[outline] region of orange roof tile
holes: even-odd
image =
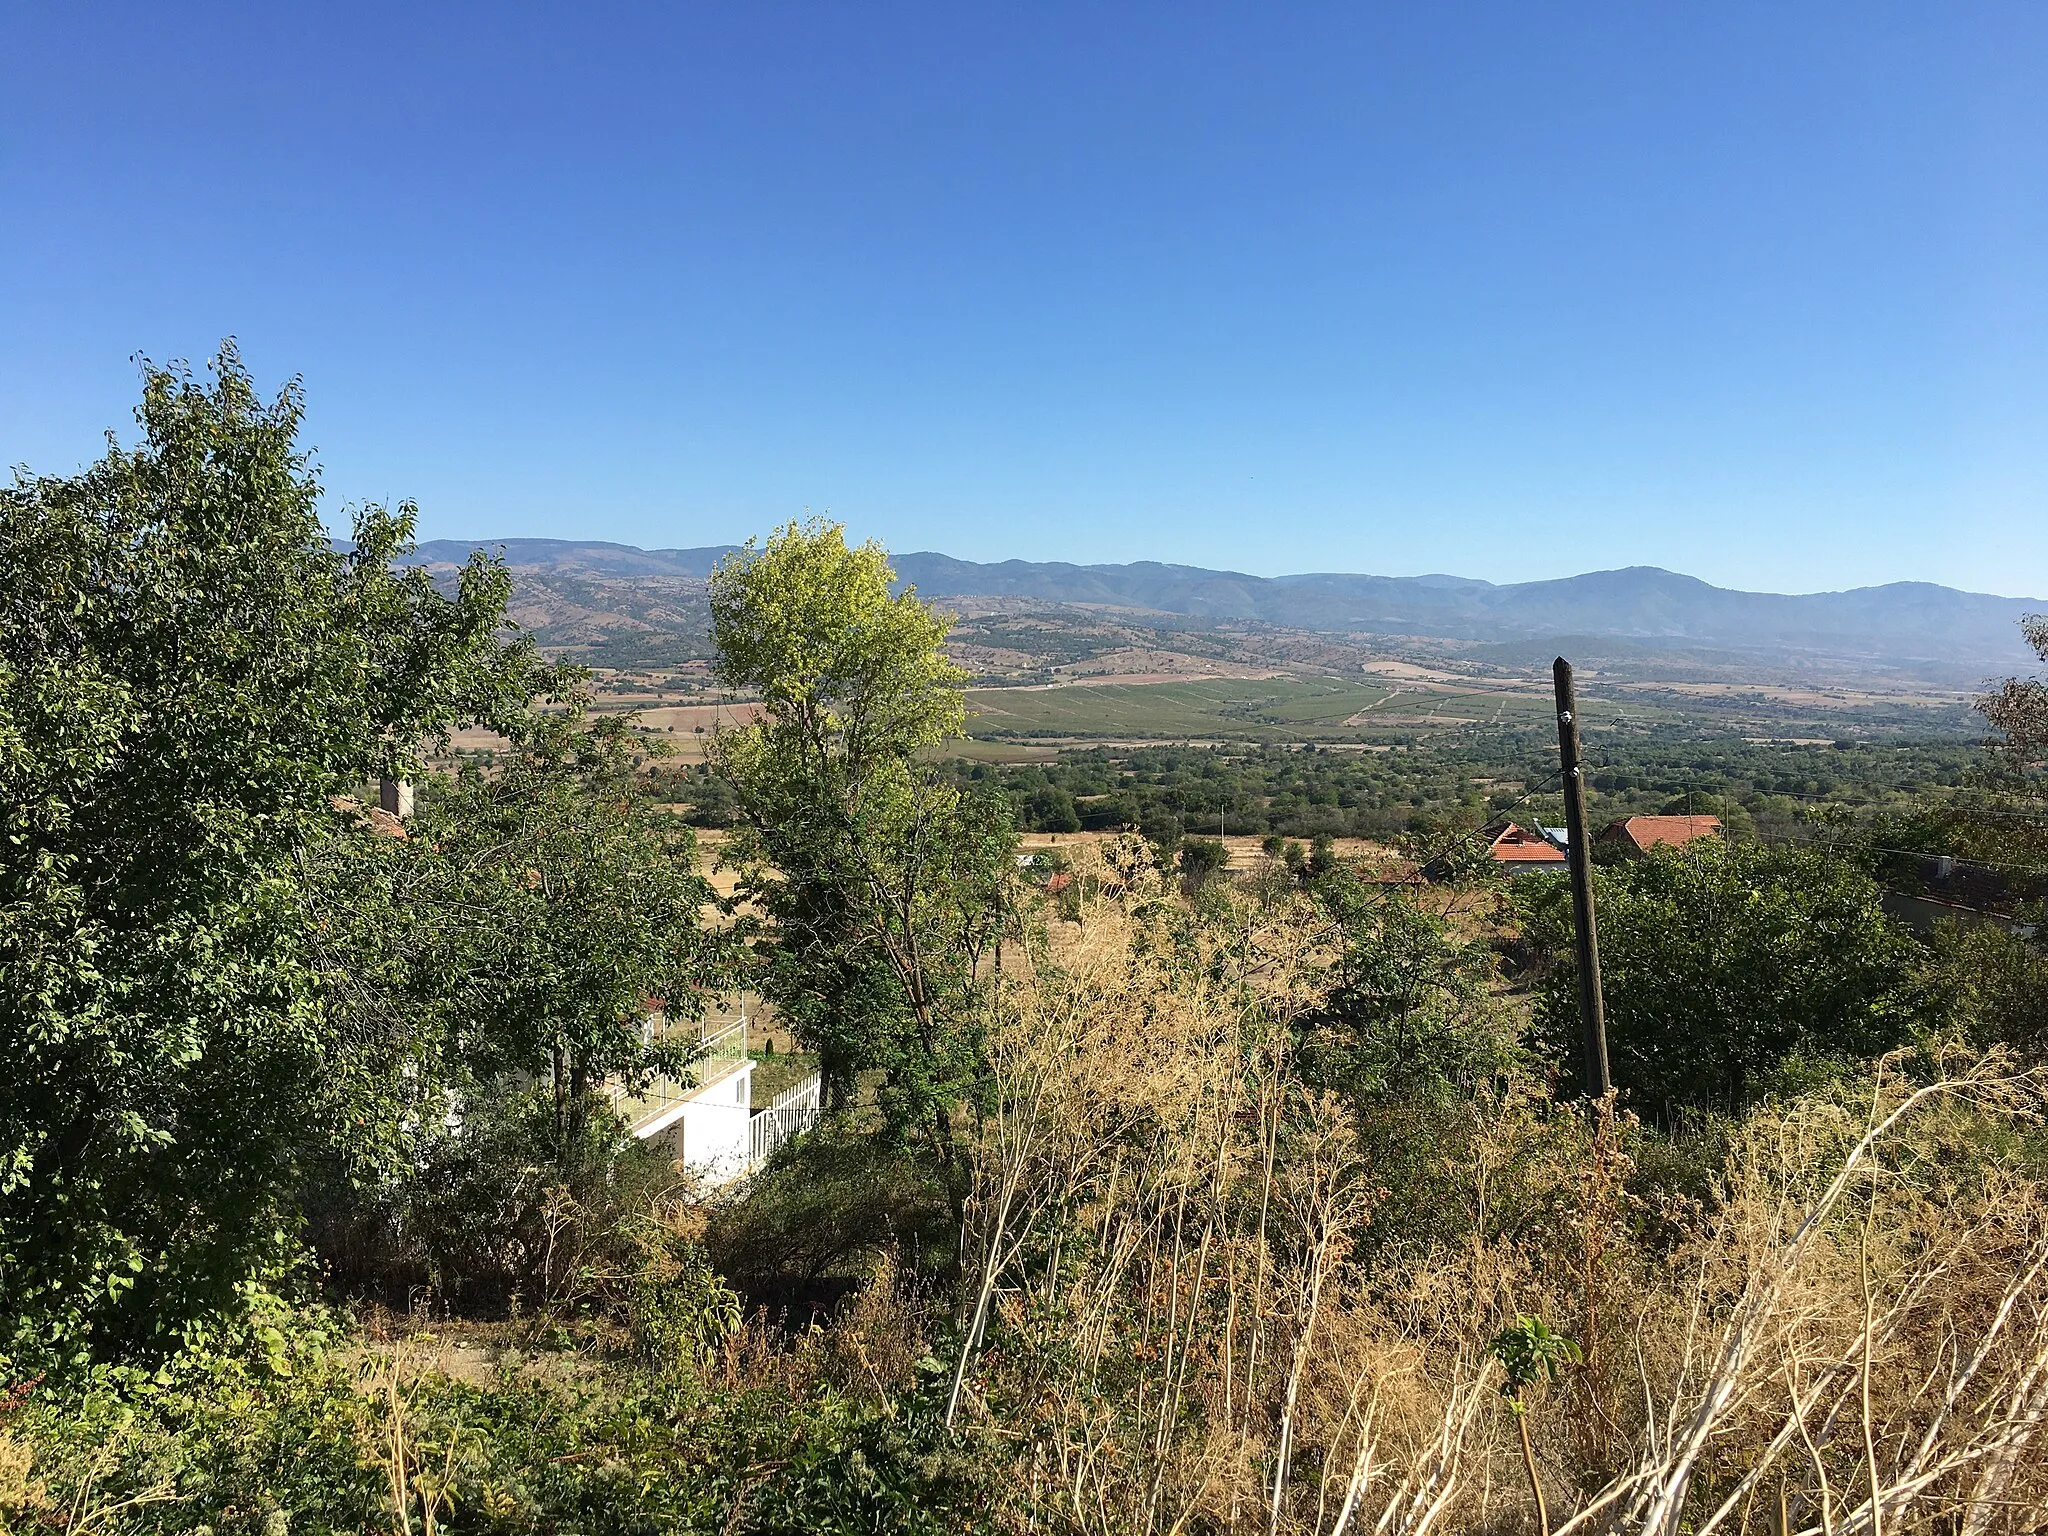
[[[1660,845],[1677,846],[1699,837],[1718,835],[1721,828],[1720,818],[1710,815],[1661,815],[1631,817],[1612,823],[1602,835],[1625,837],[1641,850]]]
[[[1567,862],[1564,852],[1535,832],[1509,822],[1493,838],[1489,850],[1495,861],[1504,863],[1561,864]]]

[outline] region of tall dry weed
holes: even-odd
[[[1588,1360],[1531,1409],[1532,1445],[1557,1532],[1775,1530],[1806,1532],[2021,1531],[2048,1494],[2040,1429],[2048,1398],[2048,1204],[1998,1143],[2040,1116],[2044,1085],[1994,1059],[1916,1080],[1889,1066],[1865,1106],[1815,1101],[1748,1121],[1711,1202],[1649,1222],[1632,1208],[1620,1130],[1513,1090],[1475,1105],[1482,1131],[1459,1149],[1466,1192],[1457,1241],[1361,1245],[1379,1200],[1371,1152],[1344,1103],[1308,1092],[1290,1068],[1294,1025],[1315,1001],[1329,954],[1314,915],[1288,901],[1242,902],[1195,921],[1129,847],[1076,880],[1083,896],[1003,982],[989,1028],[996,1087],[977,1131],[964,1247],[971,1283],[947,1416],[977,1423],[1015,1456],[1020,1514],[1031,1524],[1086,1532],[1372,1532],[1376,1536],[1535,1530],[1535,1508],[1489,1346],[1505,1323],[1526,1312],[1582,1335]]]
[[[2048,1492],[2042,1418],[2048,1407],[2048,1212],[2042,1190],[1986,1145],[1987,1138],[2040,1121],[2048,1096],[2040,1074],[2014,1072],[1996,1055],[1917,1082],[1886,1062],[1863,1113],[1820,1101],[1747,1122],[1718,1202],[1671,1263],[1669,1280],[1640,1298],[1632,1354],[1642,1399],[1632,1458],[1564,1528],[1670,1532],[1763,1528],[1783,1510],[1789,1529],[1836,1533],[1937,1528],[1975,1532],[2033,1529]]]

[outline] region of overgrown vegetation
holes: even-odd
[[[1880,885],[1852,855],[1816,847],[1724,844],[1709,840],[1595,868],[1596,908],[1603,933],[1601,970],[1614,1072],[1637,1106],[1666,1120],[1688,1111],[1719,1110],[1740,1115],[1754,1100],[1841,1066],[1853,1067],[1903,1043],[1911,1027],[1909,991],[1917,953],[1912,939],[1884,912]],[[1523,932],[1540,956],[1538,1027],[1553,1059],[1569,1062],[1579,1028],[1569,892],[1559,880],[1520,886]]]
[[[794,524],[731,557],[712,582],[719,679],[764,709],[714,742],[705,775],[664,771],[628,716],[592,714],[583,684],[504,636],[504,573],[478,562],[448,591],[395,571],[411,514],[365,510],[348,554],[326,541],[289,391],[266,406],[228,350],[213,385],[148,369],[140,443],[73,479],[23,478],[0,499],[0,1031],[12,1071],[0,1095],[0,1522],[24,1531],[776,1532],[2025,1532],[2048,1497],[2047,954],[2026,919],[2041,782],[2040,683],[2018,679],[1986,702],[2003,748],[1979,760],[1945,745],[1805,748],[1601,741],[1609,804],[1720,813],[1736,833],[1596,870],[1617,1098],[1577,1099],[1569,907],[1554,876],[1410,883],[1340,856],[1336,832],[1403,834],[1449,847],[1544,783],[1531,757],[1143,749],[978,771],[943,756],[964,715],[943,621],[832,524]],[[764,995],[831,1082],[831,1113],[747,1178],[717,1187],[628,1131],[615,1106],[691,1068],[687,1023],[743,986]],[[1991,911],[1909,932],[1886,902],[1954,891],[1907,861],[1945,853],[2002,873]],[[728,825],[720,899],[687,821],[649,793],[685,784]],[[425,771],[431,748],[468,723],[494,726],[510,750],[449,775]],[[1019,826],[1132,828],[1019,862]],[[418,780],[418,813],[400,825],[365,808],[376,778]],[[1256,868],[1231,870],[1207,815],[1268,836]],[[1806,837],[1771,837],[1777,797]]]

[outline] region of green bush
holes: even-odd
[[[1929,955],[1916,981],[1924,1015],[1979,1046],[2010,1045],[2037,1062],[2048,1057],[2048,948],[2042,943],[2038,910],[2036,932],[2028,936],[1991,923],[1963,926],[1948,921],[1938,924],[1931,938]]]
[[[886,1257],[907,1277],[949,1275],[957,1259],[957,1228],[942,1173],[912,1145],[866,1133],[848,1117],[834,1117],[781,1148],[768,1166],[750,1178],[743,1199],[714,1206],[704,1240],[713,1264],[753,1303],[802,1323],[815,1311],[832,1307]]]
[[[1811,1070],[1826,1059],[1866,1059],[1902,1041],[1913,1023],[1910,980],[1920,952],[1911,937],[1882,911],[1880,887],[1861,863],[1817,847],[1730,845],[1704,840],[1593,870],[1612,1077],[1628,1102],[1663,1119],[1706,1108],[1738,1112],[1766,1090],[1770,1076],[1798,1058]],[[1539,1033],[1566,1082],[1576,1082],[1580,1034],[1569,891],[1564,882],[1524,880],[1515,887],[1527,937],[1545,962],[1538,1007]]]
[[[12,1528],[319,1536],[424,1527],[427,1513],[448,1536],[556,1532],[940,1532],[983,1528],[995,1492],[976,1447],[948,1435],[922,1397],[879,1408],[799,1377],[708,1395],[686,1381],[584,1370],[567,1386],[503,1370],[483,1385],[408,1364],[405,1345],[337,1351],[307,1342],[284,1358],[189,1358],[154,1374],[100,1371],[84,1388],[28,1394],[0,1442],[0,1508]]]
[[[738,1294],[711,1266],[699,1238],[671,1223],[648,1217],[633,1230],[638,1262],[627,1288],[626,1309],[637,1353],[657,1370],[698,1370],[704,1368],[722,1345],[741,1329],[743,1309]]]

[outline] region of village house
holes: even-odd
[[[1513,822],[1506,822],[1487,829],[1481,834],[1488,839],[1488,855],[1511,874],[1532,869],[1563,869],[1568,862],[1566,852],[1542,827],[1525,828]]]
[[[1677,847],[1702,837],[1720,837],[1723,825],[1718,817],[1710,815],[1643,815],[1613,821],[1595,837],[1596,844],[1620,851],[1624,856],[1639,856],[1654,847]]]

